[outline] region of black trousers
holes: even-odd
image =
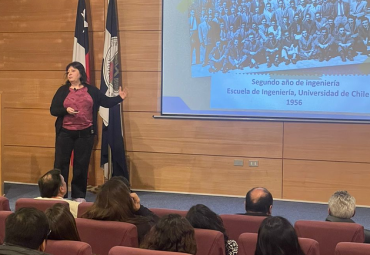
[[[72,151],[74,151],[73,168],[73,175],[71,185],[71,198],[85,198],[86,195],[88,170],[91,154],[94,142],[94,135],[91,127],[83,130],[74,131],[63,129],[61,131],[56,138],[54,168],[60,169],[68,188],[69,164]],[[68,190],[67,193],[65,197],[68,197]]]

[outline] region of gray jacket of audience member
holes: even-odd
[[[333,222],[337,222],[352,223],[356,223],[351,219],[347,219],[339,218],[334,216],[328,215],[328,218],[327,216],[326,221]],[[364,229],[365,241],[365,243],[370,243],[370,231],[366,229]]]
[[[19,246],[2,244],[4,245],[0,245],[0,255],[49,255],[49,254],[36,250],[31,249]]]

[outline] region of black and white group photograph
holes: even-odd
[[[227,73],[233,70],[252,72],[261,72],[320,67],[354,64],[363,63],[370,55],[370,31],[368,9],[368,1],[362,0],[304,0],[196,0],[189,9],[189,16],[188,20],[190,34],[192,77],[208,76],[217,72]]]

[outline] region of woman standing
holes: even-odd
[[[57,91],[52,101],[50,109],[51,115],[58,117],[55,124],[56,130],[55,159],[54,168],[60,169],[63,176],[67,183],[67,191],[68,189],[68,184],[69,164],[72,151],[74,151],[72,187],[72,199],[80,202],[84,201],[86,195],[88,168],[97,127],[97,113],[100,106],[108,108],[112,107],[123,101],[127,95],[127,90],[119,89],[119,96],[113,97],[108,97],[101,93],[97,88],[87,84],[87,78],[85,70],[82,64],[78,62],[73,62],[67,65],[66,70],[67,81]]]

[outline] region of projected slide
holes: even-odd
[[[165,114],[288,118],[350,120],[370,120],[370,86],[369,82],[370,66],[370,28],[367,1],[357,0],[344,1],[318,0],[163,0],[162,114]]]

